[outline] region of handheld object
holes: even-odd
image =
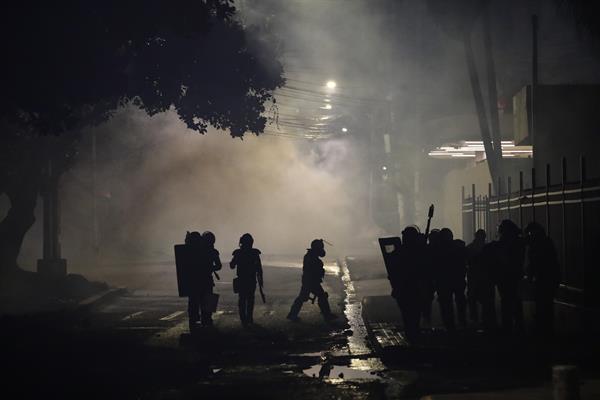
[[[263,303],[266,303],[266,299],[265,295],[263,291],[263,286],[261,285],[259,285],[259,290],[261,298]]]
[[[435,205],[431,204],[428,211],[428,219],[425,233],[425,237],[427,238],[429,234],[430,230],[431,219],[433,218],[434,214],[434,206]]]
[[[182,244],[178,244],[174,246],[178,292],[179,297],[188,297],[191,292],[190,282],[192,281],[192,271],[194,267],[192,255],[189,246]]]

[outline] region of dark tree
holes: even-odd
[[[266,125],[265,103],[272,99],[272,91],[283,84],[282,67],[269,47],[268,34],[243,26],[236,18],[232,0],[99,0],[83,1],[68,0],[60,2],[25,1],[12,3],[4,8],[0,21],[2,65],[0,76],[3,94],[0,98],[0,117],[2,129],[0,133],[0,195],[6,194],[12,204],[8,214],[0,224],[0,268],[14,269],[23,237],[34,221],[33,212],[37,197],[44,185],[54,185],[74,155],[79,131],[86,126],[106,121],[117,108],[127,103],[134,103],[151,115],[173,109],[189,128],[204,133],[209,125],[228,131],[235,137],[242,137],[246,132],[261,133]]]

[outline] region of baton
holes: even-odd
[[[259,285],[259,290],[263,303],[266,303],[266,299],[265,295],[263,291],[263,286],[261,285]]]
[[[431,220],[434,214],[434,206],[435,205],[431,204],[428,211],[428,219],[425,234],[426,239],[429,235]]]
[[[220,277],[216,271],[213,271],[214,274],[217,280],[220,280]]]

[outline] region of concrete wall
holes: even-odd
[[[600,85],[539,85],[535,92],[533,99],[534,121],[534,134],[532,139],[534,147],[534,162],[536,170],[536,187],[545,185],[545,172],[546,164],[551,164],[551,183],[561,183],[561,160],[563,156],[567,158],[567,175],[568,181],[579,181],[579,155],[585,155],[588,178],[600,176],[600,163],[596,162],[600,154]]]
[[[488,193],[488,184],[491,180],[487,163],[486,161],[478,163],[470,163],[461,168],[451,170],[447,174],[446,179],[442,182],[441,199],[438,215],[433,226],[438,228],[447,227],[453,231],[456,238],[462,238],[462,197],[462,187],[464,186],[467,194],[471,193],[471,185],[475,183],[477,195],[483,195]]]

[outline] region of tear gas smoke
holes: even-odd
[[[256,247],[268,254],[301,254],[313,238],[325,238],[333,242],[338,250],[370,242],[367,237],[376,235],[362,207],[366,208],[360,182],[360,167],[355,149],[349,140],[307,142],[268,136],[233,139],[223,132],[210,131],[204,136],[187,130],[173,112],[150,117],[138,110],[128,107],[105,125],[97,128],[96,197],[97,239],[93,232],[94,223],[92,189],[80,182],[92,182],[93,162],[90,151],[92,132],[86,134],[79,163],[65,175],[63,182],[63,252],[66,257],[82,262],[91,257],[97,245],[101,260],[122,261],[171,260],[173,244],[183,241],[186,230],[212,230],[217,235],[217,246],[225,258],[237,247],[238,239],[245,232],[253,233]]]

